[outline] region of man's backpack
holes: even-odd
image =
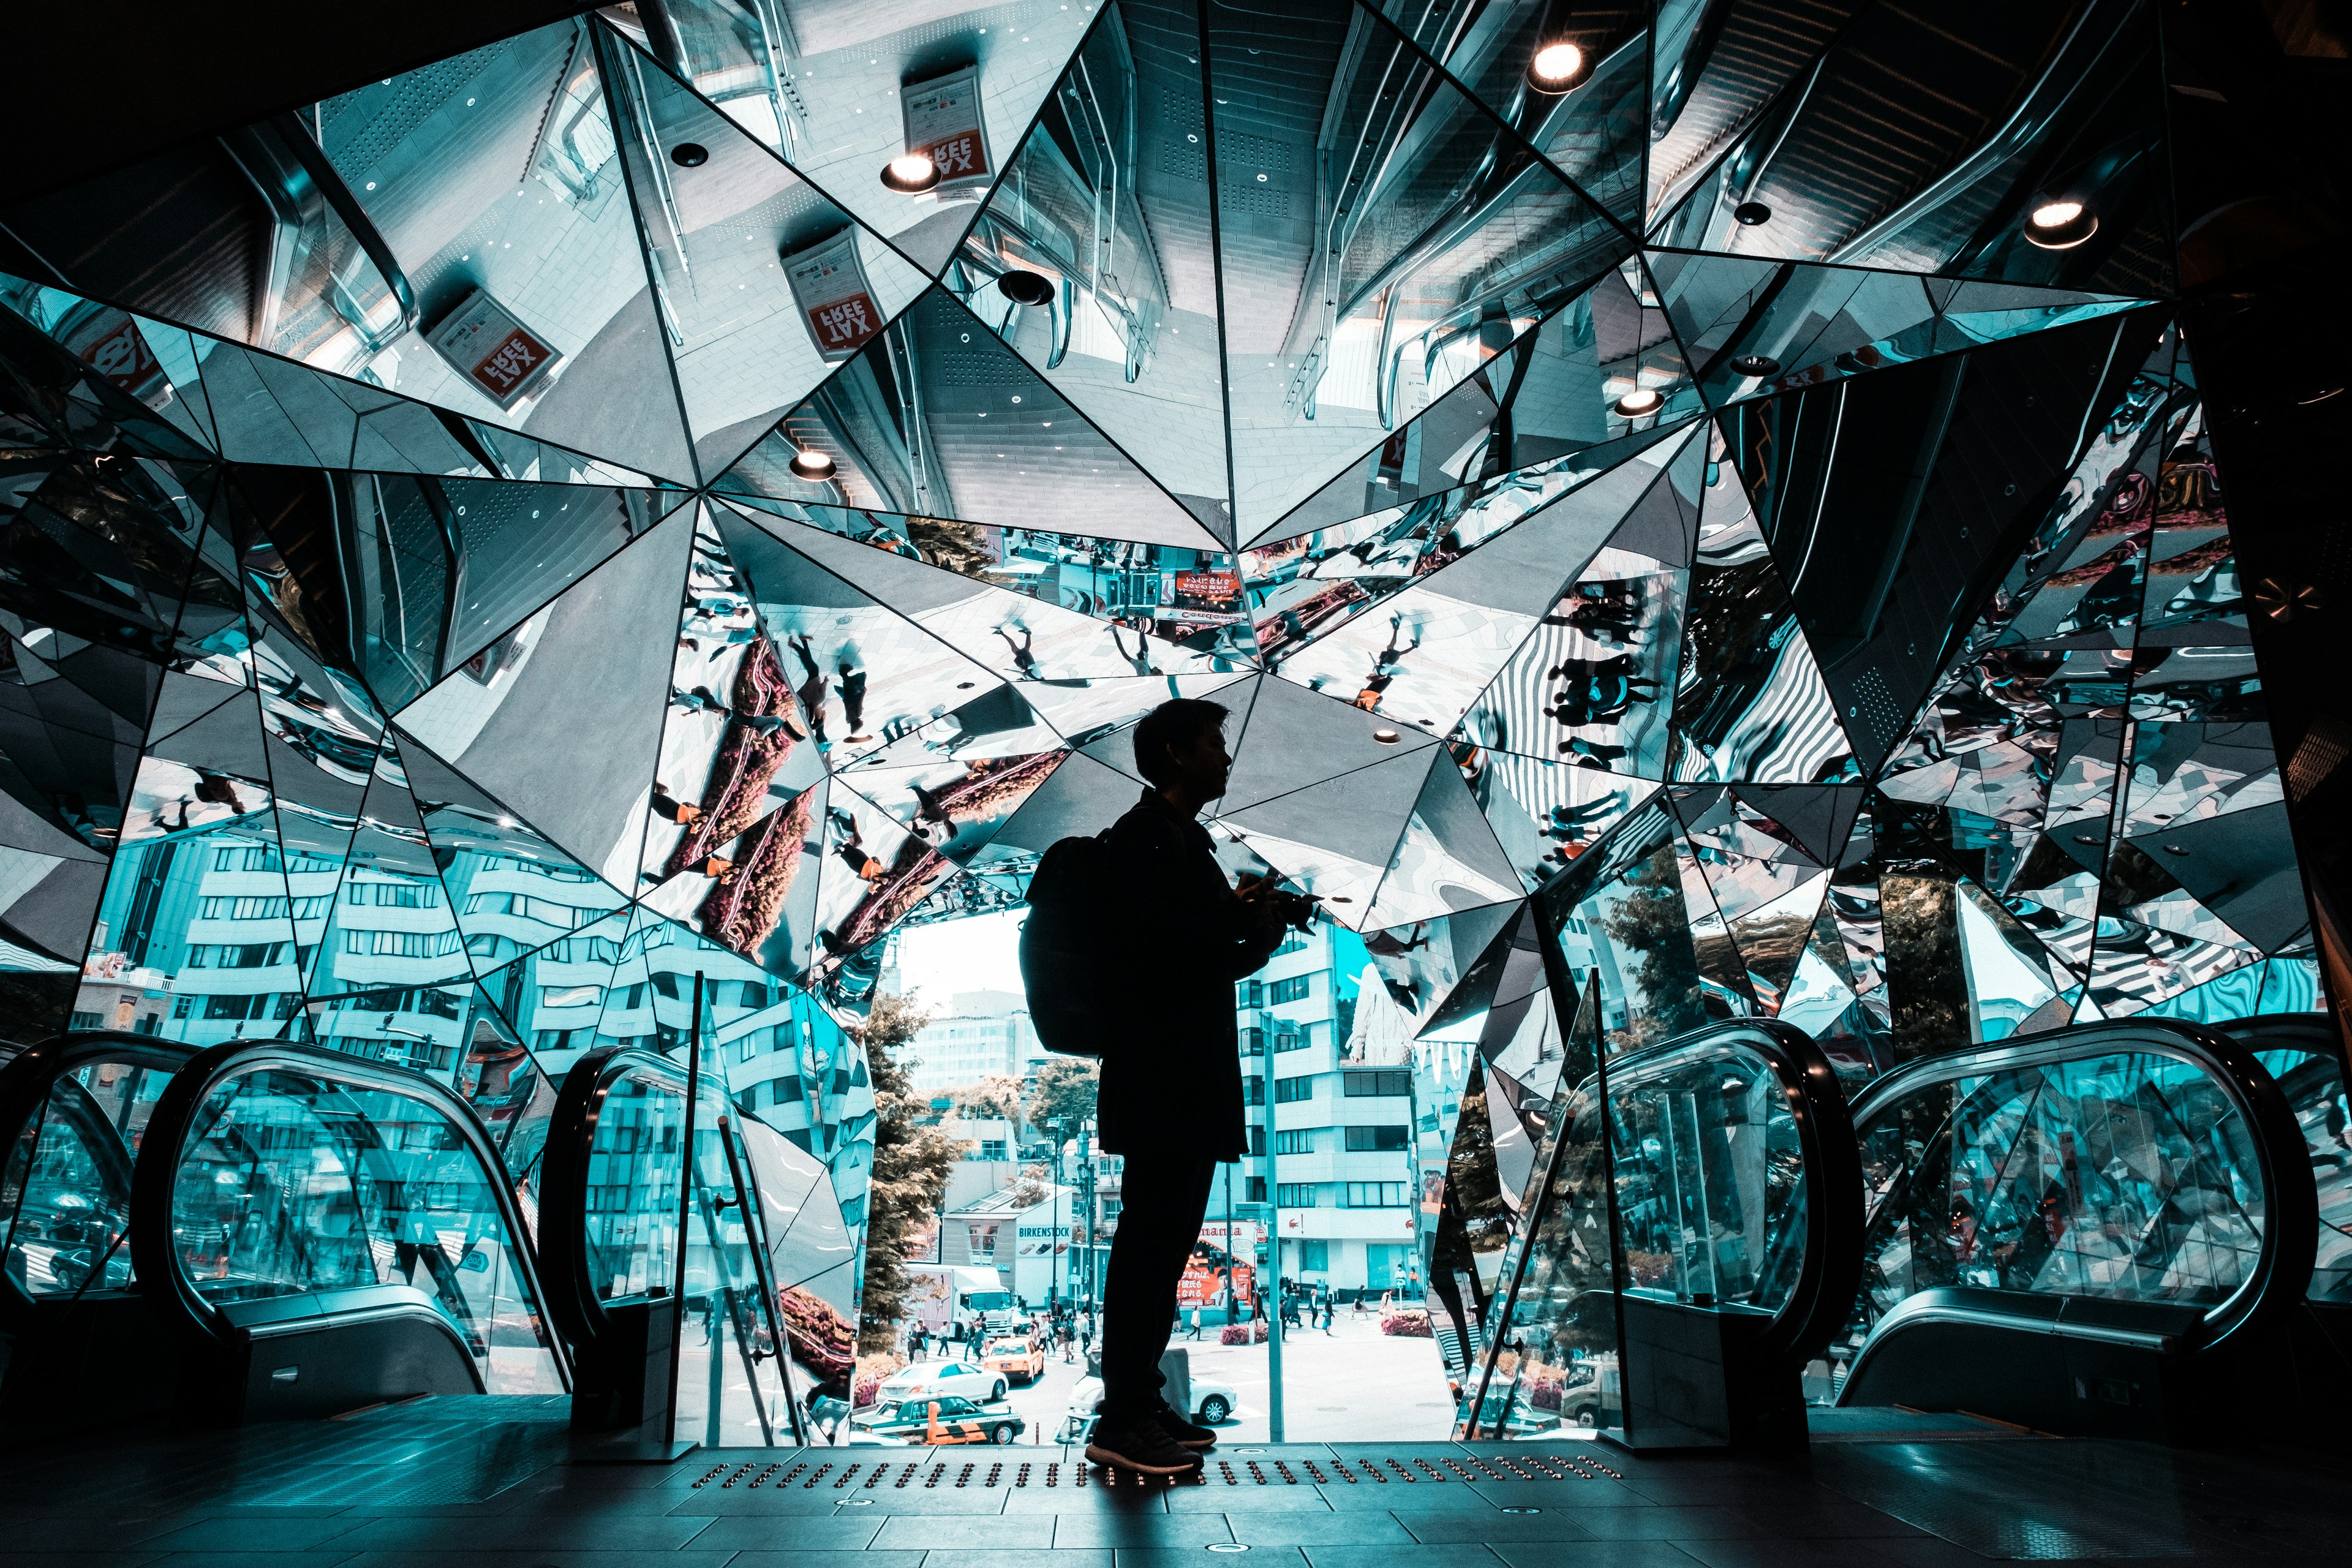
[[[1031,908],[1019,939],[1018,960],[1033,1026],[1045,1049],[1059,1054],[1095,1058],[1106,1056],[1116,1035],[1117,962],[1108,830],[1097,836],[1064,837],[1048,847],[1032,878],[1026,900]]]

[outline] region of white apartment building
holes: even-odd
[[[918,1095],[935,1095],[997,1075],[1023,1078],[1030,1069],[1033,1059],[1044,1056],[1023,996],[1016,993],[989,990],[956,994],[946,1015],[934,1017],[905,1047],[914,1063],[909,1074],[913,1089]]]

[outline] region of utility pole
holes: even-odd
[[[1264,1043],[1263,1073],[1266,1141],[1265,1162],[1268,1211],[1273,1228],[1268,1246],[1268,1271],[1272,1278],[1271,1310],[1267,1312],[1269,1366],[1269,1441],[1276,1445],[1286,1441],[1282,1364],[1282,1298],[1277,1158],[1276,1154],[1276,1055],[1270,1037]],[[1260,1278],[1258,1295],[1262,1310],[1270,1303],[1266,1279]]]

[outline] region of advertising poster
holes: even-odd
[[[813,342],[822,358],[829,362],[847,359],[883,330],[884,321],[864,272],[854,229],[845,229],[824,241],[783,258],[787,278]]]
[[[967,67],[951,73],[901,89],[906,149],[927,151],[940,171],[940,191],[985,186],[992,171],[982,121],[978,68]]]
[[[460,375],[505,410],[540,387],[562,354],[522,325],[487,292],[476,288],[430,331],[427,341]]]

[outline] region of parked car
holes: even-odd
[[[1003,1400],[1009,1385],[1005,1374],[971,1361],[916,1363],[884,1378],[877,1393],[877,1405],[938,1394],[961,1395],[982,1404]]]
[[[1085,1441],[1096,1419],[1095,1408],[1102,1395],[1102,1385],[1099,1378],[1089,1376],[1077,1380],[1055,1441],[1066,1444]],[[1193,1405],[1192,1418],[1205,1426],[1219,1426],[1232,1418],[1238,1408],[1238,1395],[1233,1386],[1194,1375],[1191,1387]]]
[[[1025,1421],[1003,1407],[986,1408],[959,1395],[935,1395],[880,1404],[858,1414],[852,1421],[853,1444],[864,1437],[897,1438],[911,1443],[942,1446],[968,1444],[1011,1445],[1025,1429]]]
[[[1034,1383],[1045,1373],[1045,1355],[1042,1342],[1031,1336],[1018,1335],[992,1339],[988,1342],[981,1364],[989,1371],[1002,1373],[1025,1386]]]

